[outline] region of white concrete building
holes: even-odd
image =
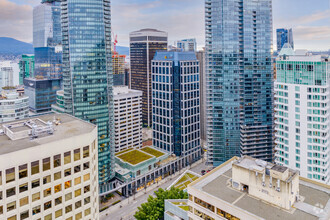
[[[319,55],[315,56],[303,51],[298,51],[294,52],[291,48],[284,47],[276,61],[277,77],[275,84],[275,126],[276,145],[275,162],[280,165],[299,170],[302,177],[318,181],[326,184],[330,184],[330,87],[330,67],[329,56],[324,56]]]
[[[141,148],[142,146],[142,91],[134,90],[130,89],[126,86],[115,86],[113,91],[114,97],[114,109],[115,131],[115,151],[118,152],[130,148]]]
[[[323,184],[300,177],[298,171],[247,156],[240,158],[234,157],[192,183],[188,185],[188,191],[189,197],[188,201],[189,209],[188,213],[189,219],[196,220],[206,219],[211,220],[229,219],[232,220],[286,220],[315,219],[326,220],[330,218],[330,189],[329,185]]]
[[[0,96],[0,123],[11,121],[19,119],[23,119],[29,116],[29,110],[28,97],[23,95],[23,94],[17,92],[15,87],[10,88],[9,86],[10,89],[4,89],[2,90],[2,94]]]
[[[13,220],[20,219],[42,219],[46,220],[55,219],[71,220],[76,219],[99,220],[98,158],[97,139],[97,126],[64,114],[48,114],[36,117],[5,124],[1,124],[2,130],[0,137],[0,219]]]
[[[14,86],[14,78],[15,70],[18,78],[17,66],[15,67],[14,63],[13,63],[10,61],[3,61],[5,62],[0,62],[0,92],[2,89],[2,87]]]

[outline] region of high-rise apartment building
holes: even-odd
[[[206,80],[205,61],[205,50],[201,50],[196,52],[196,57],[199,62],[200,68],[200,109],[201,114],[200,122],[201,138],[205,143],[207,136],[207,132],[206,125],[207,121],[206,114],[206,90],[207,92],[206,84]]]
[[[182,39],[184,40],[177,41],[177,50],[184,52],[195,51],[197,51],[197,44],[196,39]]]
[[[12,64],[11,61],[3,61],[5,62],[0,62],[0,92],[2,89],[2,87],[10,87],[14,86],[14,69]]]
[[[192,160],[199,158],[201,153],[200,126],[200,83],[199,79],[200,75],[199,67],[199,63],[194,52],[157,52],[152,62],[152,85],[153,125],[153,146],[159,148],[177,156],[184,156],[191,155]]]
[[[61,3],[61,10],[63,45],[63,75],[64,97],[64,104],[65,112],[95,124],[98,126],[99,174],[99,183],[103,185],[109,182],[115,176],[114,167],[114,137],[113,106],[113,93],[112,89],[113,81],[113,77],[111,59],[111,13],[110,0],[63,0]]]
[[[152,115],[151,74],[151,61],[154,57],[156,51],[167,51],[168,34],[165,32],[153,29],[143,29],[138,31],[132,32],[130,34],[130,88],[135,90],[139,90],[143,92],[142,103],[142,115],[143,125],[146,127],[150,127],[152,123]]]
[[[284,45],[287,43],[294,49],[293,33],[291,28],[289,29],[285,29],[281,28],[283,29],[278,29],[276,30],[277,42],[277,51],[280,52]]]
[[[113,91],[114,95],[114,112],[115,134],[115,151],[117,152],[132,148],[142,148],[142,109],[141,105],[142,101],[142,92],[140,91],[128,89],[128,86],[115,86]]]
[[[0,145],[0,219],[12,220],[17,219],[43,219],[47,220],[56,219],[99,219],[99,198],[97,176],[97,164],[98,160],[97,143],[97,130],[96,126],[65,114],[48,114],[40,116],[1,124]]]
[[[294,169],[299,170],[301,176],[327,184],[330,184],[330,153],[329,155],[330,144],[328,140],[330,131],[330,127],[329,114],[330,110],[329,101],[330,97],[329,93],[330,89],[330,60],[329,56],[311,55],[307,53],[299,55],[291,49],[287,50],[283,49],[276,61],[277,77],[275,84],[275,113],[276,144],[275,163]]]
[[[215,0],[205,0],[206,29],[206,63],[207,85],[207,102],[208,162],[216,166],[236,155],[248,155],[268,161],[272,161],[273,155],[273,82],[273,70],[271,57],[272,41],[272,0],[225,0],[221,1]]]
[[[1,94],[0,97],[0,123],[11,121],[19,119],[23,119],[29,116],[29,114],[28,97],[23,94],[17,92],[17,91],[16,87],[8,87],[4,89],[3,89]]]
[[[19,85],[23,85],[24,79],[25,78],[29,78],[34,76],[34,64],[35,62],[34,55],[22,55],[22,57],[20,61],[19,62],[19,70],[20,68],[19,77]]]

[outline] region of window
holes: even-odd
[[[67,168],[69,169],[64,170],[65,177],[68,176],[72,175],[71,174],[71,168]]]
[[[77,197],[81,195],[81,189],[77,189],[76,191],[75,189],[75,197]]]
[[[65,189],[67,189],[71,187],[71,179],[70,181],[66,181],[65,184]]]
[[[58,172],[54,174],[54,181],[57,181],[55,180],[61,179],[61,172]]]
[[[25,198],[21,198],[20,201],[20,207],[21,207],[28,204],[29,203],[28,199],[29,201],[28,197],[23,197]]]
[[[90,185],[86,186],[84,188],[84,193],[86,193],[90,191]]]
[[[28,190],[28,183],[26,183],[19,186],[19,191],[20,193],[24,192]]]
[[[90,180],[90,174],[88,173],[89,174],[85,174],[83,178],[84,178],[84,181],[86,181]]]
[[[83,164],[84,170],[88,169],[89,167],[89,162],[87,162]]]
[[[8,218],[7,220],[17,220],[17,219],[16,215],[13,216]]]
[[[65,201],[71,200],[72,198],[72,193],[70,192],[71,193],[67,193],[65,196]]]
[[[54,158],[54,168],[61,166],[61,155],[55,155]]]
[[[1,201],[3,197],[2,192],[1,190],[0,192],[0,199]]]
[[[27,164],[19,166],[19,179],[21,179],[27,177]]]
[[[3,206],[0,206],[0,215],[3,214]]]
[[[82,219],[82,212],[79,213],[75,215],[75,220],[78,220]]]
[[[72,211],[72,205],[68,205],[70,206],[66,206],[65,209],[65,213],[68,213]]]
[[[89,146],[87,146],[83,148],[83,158],[85,158],[89,157]]]
[[[2,172],[0,170],[0,185],[2,185]]]
[[[21,220],[29,218],[29,211],[26,211],[20,214],[20,218]]]
[[[44,220],[52,220],[52,214],[48,214],[50,215],[45,216]]]
[[[84,211],[85,212],[85,216],[88,216],[91,212],[91,208],[89,208]]]
[[[75,209],[76,209],[80,208],[82,204],[81,205],[81,201],[79,201],[75,203]]]
[[[7,198],[15,195],[16,194],[15,187],[11,188],[6,190],[6,196]]]
[[[51,181],[51,177],[49,174],[47,177],[46,175],[43,179],[43,183],[44,185],[50,183]]]
[[[75,181],[75,185],[77,185],[81,183],[81,177],[77,177],[76,179],[75,177],[74,183]]]
[[[40,205],[37,206],[33,208],[32,209],[32,215],[34,215],[40,213]]]
[[[16,209],[16,201],[14,201],[12,202],[7,204],[7,212],[11,211],[12,210]]]
[[[39,173],[39,161],[34,161],[36,162],[32,162],[31,165],[31,175],[33,175]]]
[[[76,149],[75,151],[74,149],[74,161],[76,161],[80,160],[80,149]]]
[[[50,158],[47,158],[43,159],[43,171],[46,171],[50,169]]]
[[[77,166],[75,166],[74,169],[74,173],[77,173],[81,171],[81,166],[79,165]]]
[[[55,206],[58,205],[62,203],[62,197],[59,197],[55,199]]]
[[[68,152],[64,153],[64,164],[72,163],[71,162],[71,152]]]
[[[61,216],[62,216],[62,209],[55,211],[55,218],[57,218]]]
[[[84,205],[86,205],[90,203],[90,197],[88,197],[84,199]]]
[[[15,168],[10,168],[12,169],[7,169],[6,172],[6,183],[11,183],[9,182],[15,181]]]
[[[59,185],[54,186],[54,193],[57,193],[61,191],[61,184],[57,184]]]
[[[32,202],[40,200],[40,192],[38,192],[34,194],[32,196]]]
[[[49,202],[44,203],[44,210],[46,210],[52,207],[51,202],[52,201],[47,201]]]
[[[45,189],[44,192],[44,197],[46,197],[51,195],[51,188],[47,188],[49,189]]]
[[[34,180],[33,180],[31,184],[33,189],[34,188],[41,186],[40,185],[40,180],[38,179]]]

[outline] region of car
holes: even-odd
[[[201,174],[204,175],[206,171],[205,170],[201,170]]]

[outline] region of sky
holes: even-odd
[[[111,0],[112,8],[112,30],[114,34],[118,36],[119,45],[128,46],[129,40],[128,36],[130,32],[144,28],[154,28],[168,32],[169,38],[169,44],[174,44],[174,41],[186,38],[196,38],[200,49],[204,44],[204,0]],[[295,49],[322,50],[330,50],[330,0],[273,0],[273,22],[274,30],[277,28],[293,28],[294,39],[295,43]],[[34,6],[38,5],[41,0],[0,0],[0,37],[12,37],[25,42],[32,42],[32,11]]]

